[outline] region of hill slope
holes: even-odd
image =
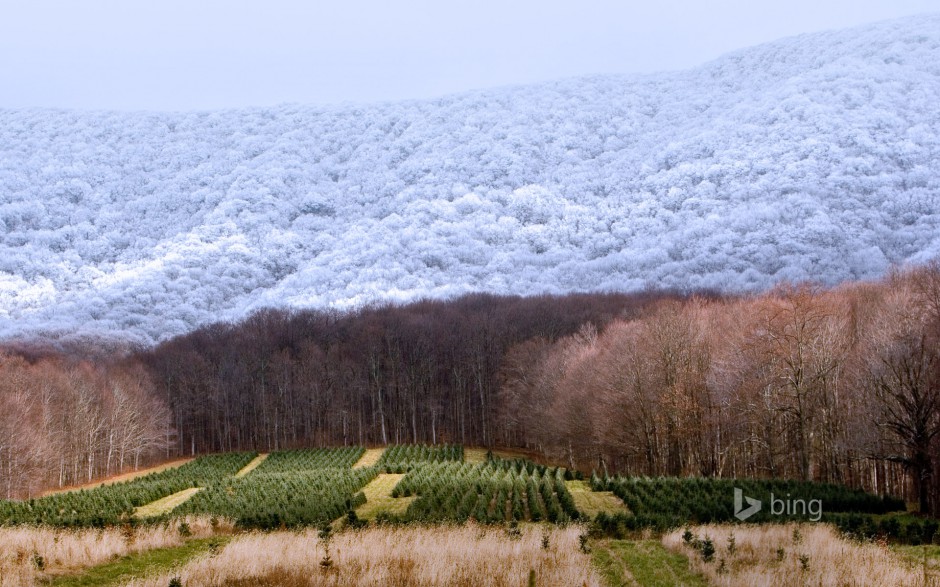
[[[66,330],[119,333],[146,342],[179,333],[201,322],[239,317],[261,305],[317,306],[477,291],[526,293],[656,286],[744,290],[764,287],[782,279],[815,279],[828,282],[879,275],[890,263],[924,259],[940,254],[940,15],[892,21],[833,33],[805,35],[737,52],[689,71],[647,76],[602,76],[455,95],[435,100],[326,108],[297,106],[196,113],[127,113],[0,109],[0,336]]]

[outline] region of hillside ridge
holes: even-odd
[[[0,337],[109,335],[149,344],[217,320],[236,320],[263,306],[352,307],[375,301],[451,296],[473,291],[522,294],[665,288],[753,291],[787,280],[839,281],[880,276],[891,264],[926,261],[940,254],[940,15],[927,15],[830,32],[803,35],[734,52],[691,70],[643,76],[590,76],[534,85],[463,93],[432,100],[323,107],[295,105],[193,113],[133,113],[54,110],[0,110]]]

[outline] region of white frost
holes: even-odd
[[[0,337],[58,330],[128,335],[136,340],[156,340],[209,321],[238,318],[263,305],[346,308],[376,300],[400,300],[483,291],[524,293],[664,287],[754,290],[783,279],[831,281],[879,276],[891,263],[928,260],[940,252],[940,16],[922,16],[842,31],[796,37],[734,53],[690,71],[647,76],[599,76],[457,95],[435,100],[326,108],[295,106],[178,114],[0,110]]]

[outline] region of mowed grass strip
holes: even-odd
[[[602,512],[608,514],[629,513],[629,509],[618,497],[611,492],[607,491],[598,492],[592,491],[590,484],[582,480],[570,480],[565,482],[566,486],[572,497],[578,510],[591,518]]]
[[[235,474],[235,478],[241,478],[246,476],[261,464],[269,456],[268,453],[262,453],[256,457],[244,467]]]
[[[360,468],[373,466],[377,463],[386,449],[384,448],[367,448],[358,461],[354,464],[352,468]]]
[[[139,519],[155,517],[169,512],[188,500],[204,488],[197,487],[184,490],[170,495],[135,509],[133,516]]]
[[[708,584],[703,576],[690,570],[689,560],[685,557],[668,551],[660,542],[653,540],[630,541],[626,540],[609,540],[592,544],[592,561],[609,586],[618,587],[626,585],[648,587],[704,587]]]
[[[232,537],[213,537],[209,538],[191,540],[179,546],[156,549],[124,556],[112,562],[87,569],[79,574],[59,576],[42,583],[54,587],[100,587],[121,584],[132,579],[165,572],[185,564],[197,556],[209,551],[218,552]]]
[[[398,515],[404,514],[410,504],[415,500],[417,496],[395,498],[391,496],[392,491],[405,474],[380,474],[362,489],[366,497],[366,503],[357,508],[356,513],[360,519],[369,520],[374,519],[378,514],[383,513]]]

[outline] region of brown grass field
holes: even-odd
[[[708,563],[682,540],[683,529],[664,535],[662,542],[669,550],[687,555],[694,570],[704,574],[712,585],[723,587],[782,587],[801,586],[902,587],[928,587],[940,585],[940,577],[935,572],[893,551],[883,544],[854,542],[841,537],[831,526],[820,524],[788,524],[752,526],[713,525],[692,527],[691,531],[699,538],[710,537],[716,549],[713,562]],[[733,553],[729,551],[730,538],[733,532],[735,547]]]
[[[335,587],[380,586],[420,587],[442,585],[457,587],[527,587],[531,572],[539,586],[599,587],[604,584],[591,566],[590,556],[580,551],[578,537],[583,529],[575,527],[549,529],[533,525],[523,527],[521,537],[511,538],[504,529],[471,525],[462,526],[410,527],[382,527],[339,533],[332,538],[330,548],[332,565],[323,567],[324,549],[316,530],[297,532],[249,533],[235,539],[215,555],[197,559],[175,572],[129,582],[133,587],[165,587],[176,576],[188,587],[228,586]],[[549,547],[544,550],[542,543],[544,531],[549,539]]]
[[[106,563],[124,555],[180,545],[185,540],[181,536],[177,525],[159,525],[134,529],[117,527],[104,529],[63,530],[44,527],[30,527],[0,528],[0,587],[24,587],[38,585],[41,578],[71,573],[90,567]],[[232,533],[232,525],[224,521],[218,522],[214,528],[208,518],[189,517],[184,520],[189,525],[193,538],[199,538]],[[41,573],[36,563],[37,557],[41,557],[44,569]]]
[[[722,587],[865,586],[920,587],[940,586],[937,547],[897,547],[846,540],[828,525],[817,524],[692,526],[691,531],[699,538],[710,537],[716,550],[713,562],[707,562],[682,539],[683,530],[644,540],[589,541],[595,551],[607,545],[621,568],[616,574],[605,568],[606,583],[578,542],[586,528],[574,525],[563,528],[534,524],[520,524],[518,537],[500,526],[379,526],[335,533],[329,541],[330,565],[324,565],[325,551],[317,530],[235,533],[230,523],[192,517],[186,519],[194,539],[220,535],[231,537],[228,543],[205,552],[169,571],[169,565],[149,576],[141,575],[115,583],[137,587],[165,587],[175,577],[188,587],[310,586],[353,587],[371,585],[392,586],[527,587],[532,576],[537,586],[599,586],[607,584],[670,585],[687,569],[704,577],[710,585]],[[51,578],[85,573],[127,555],[179,546],[190,538],[182,538],[177,523],[144,527],[74,530],[43,528],[0,528],[0,587],[31,587],[45,584]],[[653,572],[664,564],[663,554],[647,551],[651,545],[681,555],[670,573]]]

